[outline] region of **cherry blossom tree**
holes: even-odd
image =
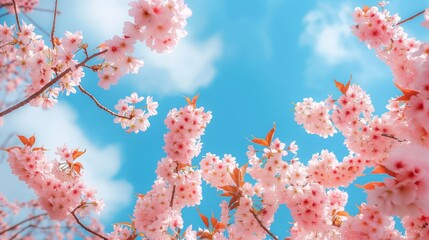
[[[222,157],[208,151],[201,157],[203,135],[212,118],[212,113],[197,105],[198,96],[186,99],[187,105],[169,112],[164,122],[169,131],[164,135],[165,157],[159,160],[156,170],[157,178],[148,192],[138,195],[131,220],[115,224],[112,232],[107,233],[94,216],[103,209],[104,203],[97,196],[96,190],[82,180],[83,164],[77,159],[86,152],[60,145],[56,151],[58,159],[48,159],[47,150],[36,142],[36,137],[18,135],[20,145],[3,147],[13,173],[36,193],[37,199],[27,202],[10,202],[0,194],[0,237],[7,239],[34,239],[39,237],[50,239],[79,236],[88,239],[226,239],[279,239],[278,234],[270,230],[275,214],[281,205],[287,206],[294,220],[292,228],[285,230],[291,239],[429,239],[429,129],[429,44],[409,37],[402,28],[402,24],[424,14],[423,27],[429,27],[429,10],[425,10],[403,20],[387,11],[387,3],[383,1],[377,6],[356,8],[353,14],[354,24],[350,30],[390,67],[394,76],[393,83],[403,95],[390,99],[386,106],[387,112],[375,116],[370,96],[350,78],[349,82],[333,81],[339,91],[319,102],[309,97],[294,105],[295,120],[308,133],[327,138],[341,132],[349,154],[341,159],[327,149],[314,154],[307,163],[297,157],[298,146],[295,142],[285,143],[275,136],[276,124],[269,130],[264,138],[251,138],[247,153],[247,163],[240,166],[234,156],[226,154]],[[149,117],[157,114],[158,103],[148,96],[142,108],[136,106],[145,99],[136,93],[119,100],[114,112],[103,105],[82,86],[86,70],[98,73],[100,87],[107,89],[124,75],[137,72],[144,62],[132,56],[136,42],[142,42],[149,48],[157,52],[171,51],[180,39],[186,35],[184,28],[191,12],[182,0],[137,0],[130,3],[129,14],[134,21],[124,23],[123,36],[114,36],[95,47],[87,46],[80,32],[65,32],[61,38],[54,35],[58,1],[55,2],[54,17],[48,44],[36,33],[35,26],[20,20],[20,13],[34,10],[38,2],[13,0],[0,2],[16,19],[16,24],[0,26],[1,70],[0,90],[6,96],[24,84],[22,100],[2,105],[1,117],[27,105],[49,109],[58,102],[59,92],[68,94],[80,91],[92,99],[95,105],[115,117],[114,121],[128,132],[146,131],[150,125]],[[225,198],[219,205],[220,219],[204,215],[210,210],[197,210],[204,227],[196,229],[183,221],[182,210],[186,207],[197,207],[203,198],[203,181],[215,189]],[[370,168],[373,174],[384,174],[384,180],[359,185],[367,194],[367,202],[359,206],[359,213],[353,216],[344,209],[349,197],[344,190]],[[26,219],[13,222],[20,209],[27,209]],[[395,216],[400,218],[405,231],[404,235],[395,227]]]

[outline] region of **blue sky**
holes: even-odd
[[[0,131],[2,138],[12,131],[16,133],[39,136],[40,142],[52,149],[64,143],[72,147],[87,148],[87,153],[82,159],[88,181],[98,187],[109,204],[102,218],[108,229],[111,223],[127,221],[132,213],[136,194],[148,192],[156,176],[154,172],[158,161],[166,154],[162,151],[163,134],[167,131],[163,121],[169,109],[186,105],[182,96],[200,94],[198,104],[213,112],[213,118],[202,139],[204,145],[201,155],[192,162],[196,165],[207,151],[219,155],[232,154],[240,164],[246,163],[247,138],[265,135],[275,121],[277,125],[276,136],[286,143],[296,141],[300,148],[298,156],[304,163],[315,153],[325,149],[335,152],[339,160],[347,154],[340,135],[327,139],[306,134],[304,130],[294,122],[292,102],[297,102],[310,96],[319,101],[325,99],[329,93],[339,97],[339,91],[334,87],[333,78],[345,82],[352,73],[354,83],[360,84],[371,96],[377,112],[382,113],[389,98],[398,94],[392,83],[391,71],[348,31],[352,21],[351,12],[355,6],[374,5],[377,1],[303,1],[259,0],[250,1],[190,0],[187,5],[194,11],[187,28],[189,34],[171,55],[161,55],[150,52],[140,44],[136,55],[144,59],[145,65],[137,75],[127,75],[107,92],[96,85],[98,80],[95,75],[87,71],[82,84],[104,104],[112,109],[117,101],[135,91],[142,95],[152,95],[159,103],[158,115],[150,119],[152,125],[147,132],[136,135],[125,133],[118,125],[114,124],[111,116],[96,107],[89,98],[80,93],[69,97],[60,97],[60,103],[52,110],[47,112],[27,107],[9,115],[4,126]],[[72,1],[59,1],[59,8],[62,13],[58,18],[57,35],[62,36],[65,31],[82,30],[85,42],[93,48],[115,34],[120,34],[123,21],[127,19],[127,6],[124,0],[76,0]],[[422,1],[392,1],[388,8],[404,17],[413,15],[426,7]],[[204,197],[200,209],[207,214],[214,212],[217,217],[220,212],[218,205],[222,199],[215,190],[203,187]],[[286,237],[292,219],[282,207],[272,228],[273,232],[281,237]],[[420,17],[404,26],[411,36],[426,40]],[[355,205],[359,205],[366,198],[358,188],[350,187],[348,210],[356,212]],[[52,17],[49,13],[35,12],[30,15],[40,25],[49,30]],[[196,209],[185,209],[184,216],[186,225],[201,226]],[[14,197],[30,197],[29,192],[17,193],[8,185],[0,182],[0,189]],[[52,9],[54,1],[44,1],[39,6]],[[14,179],[9,175],[5,174],[3,178]],[[8,22],[13,22],[13,18],[6,18]],[[2,163],[1,170],[6,171]]]

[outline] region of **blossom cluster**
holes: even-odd
[[[105,89],[109,88],[111,84],[116,84],[121,76],[128,73],[137,73],[139,68],[143,66],[143,61],[131,56],[134,51],[134,46],[137,41],[144,42],[149,48],[158,52],[166,52],[171,51],[181,38],[187,34],[184,28],[187,24],[186,19],[191,16],[191,12],[183,0],[155,0],[151,1],[141,0],[130,2],[129,16],[133,17],[133,22],[125,22],[123,28],[123,36],[115,36],[101,45],[100,51],[107,50],[104,56],[105,61],[97,71],[100,79],[99,85]]]
[[[21,180],[34,190],[38,198],[37,202],[47,213],[51,219],[58,220],[63,220],[69,218],[71,212],[77,209],[80,214],[85,215],[93,211],[100,212],[104,205],[102,201],[95,198],[96,191],[87,187],[84,183],[81,176],[82,164],[74,160],[85,152],[76,150],[69,150],[66,146],[60,147],[56,153],[60,156],[60,160],[49,161],[45,153],[46,149],[38,147],[32,148],[35,141],[34,136],[27,139],[20,135],[20,139],[25,146],[21,147],[18,146],[7,149],[8,153],[8,161],[13,173]]]
[[[128,96],[124,99],[120,99],[115,107],[116,110],[118,110],[118,116],[114,120],[115,123],[120,123],[123,129],[127,129],[127,132],[133,132],[137,133],[140,131],[146,131],[149,126],[150,126],[149,117],[157,115],[157,111],[158,103],[153,101],[153,99],[151,96],[147,96],[146,101],[146,107],[147,111],[138,108],[137,109],[135,105],[140,102],[143,101],[144,97],[140,97],[135,92]]]
[[[170,235],[170,231],[177,232],[184,227],[181,211],[185,206],[194,206],[199,204],[202,198],[201,175],[201,171],[193,169],[191,165],[191,159],[199,155],[201,148],[200,138],[204,133],[205,128],[211,119],[211,112],[205,112],[202,107],[196,108],[195,104],[191,104],[183,108],[171,110],[166,118],[165,123],[170,130],[164,137],[165,144],[164,150],[168,155],[158,163],[157,171],[158,177],[150,191],[145,194],[140,195],[135,206],[133,224],[136,230],[144,234],[149,239],[168,239]]]
[[[39,0],[15,0],[16,7],[18,12],[22,11],[21,10],[25,12],[29,12],[33,11],[35,6],[39,3]],[[12,14],[14,14],[15,10],[14,11],[13,1],[11,0],[0,0],[0,6],[5,7],[7,7],[8,11]]]

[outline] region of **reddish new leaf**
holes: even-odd
[[[82,155],[86,152],[86,150],[82,151],[80,151],[77,149],[74,150],[72,155],[73,159],[74,160],[81,156]]]
[[[409,101],[411,97],[416,95],[420,93],[419,92],[414,90],[409,89],[405,89],[401,87],[395,83],[394,83],[397,88],[403,93],[403,95],[395,99],[395,101]]]
[[[210,220],[211,224],[213,227],[216,226],[216,225],[218,222],[216,218],[215,219],[214,215],[212,211],[212,216]]]
[[[349,88],[351,80],[351,76],[350,79],[345,86],[343,83],[342,83],[335,80],[334,79],[335,86],[339,89],[342,94],[346,95],[347,92]]]
[[[384,166],[383,165],[379,165],[377,166],[376,166],[374,170],[370,173],[375,174],[388,174],[389,176],[396,177],[397,174],[394,172],[390,170]]]
[[[31,145],[30,140],[25,137],[21,135],[18,135],[19,140],[26,146],[30,146],[30,147],[34,145]]]
[[[220,188],[225,191],[230,192],[235,192],[239,189],[235,186],[227,185],[223,186],[220,187]]]
[[[214,227],[214,232],[217,232],[226,228],[227,226],[227,225],[221,222],[217,222],[215,226]]]
[[[83,165],[79,162],[75,162],[77,163],[73,163],[71,166],[74,172],[75,172],[80,175],[80,172],[82,168],[83,170]]]
[[[199,215],[206,227],[207,228],[209,228],[209,224],[208,217],[201,213],[197,207],[197,211]]]
[[[362,188],[366,190],[373,190],[377,187],[380,187],[386,185],[382,182],[371,182],[369,183],[368,183],[364,185],[362,185],[356,184],[357,187]]]
[[[254,138],[251,140],[252,142],[262,146],[269,147],[271,143],[273,136],[274,133],[276,129],[276,125],[274,124],[273,128],[268,132],[265,138],[265,139],[258,138]]]
[[[188,104],[194,107],[195,109],[196,107],[196,103],[198,99],[199,95],[198,93],[197,95],[192,98],[192,101],[190,98],[185,96],[185,98]]]

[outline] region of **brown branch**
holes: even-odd
[[[31,223],[30,225],[28,225],[21,229],[12,236],[11,236],[9,240],[12,240],[19,236],[19,234],[20,234],[26,230],[32,227]]]
[[[265,227],[261,221],[257,216],[255,212],[251,209],[249,209],[249,210],[260,226],[260,227],[264,229],[266,233],[270,235],[273,239],[278,240],[278,239],[269,229]]]
[[[37,97],[50,87],[60,80],[62,78],[71,71],[72,71],[71,68],[68,68],[40,89],[27,98],[13,106],[1,112],[0,113],[0,117],[1,117],[23,106],[27,104],[32,100]],[[78,68],[85,65],[88,61],[94,58],[107,52],[107,50],[106,50],[99,52],[92,55],[88,57],[74,67]]]
[[[55,28],[56,22],[57,12],[58,0],[55,0],[55,4],[54,17],[52,25],[51,33],[50,37],[51,37],[52,48],[54,49],[55,47],[55,43],[54,38]]]
[[[0,18],[1,18],[10,14],[9,12],[6,12],[2,14],[1,13]]]
[[[393,135],[385,133],[382,133],[381,136],[391,138],[398,141],[399,142],[404,142],[407,140],[403,139],[404,140],[399,139]]]
[[[92,230],[83,224],[75,214],[75,211],[80,208],[87,204],[88,203],[83,203],[75,208],[74,210],[70,212],[78,224],[88,232],[96,236],[97,236],[102,239],[107,240],[108,240],[108,238]]]
[[[12,0],[15,13],[15,16],[19,32],[21,32],[21,29],[18,16],[17,8],[15,0]]]
[[[172,208],[173,206],[175,193],[176,189],[176,185],[174,185],[172,191],[172,193],[170,201],[170,207]],[[176,161],[176,164],[175,173],[179,172],[178,171],[178,167],[179,165]]]
[[[415,18],[416,17],[424,13],[426,11],[424,10],[421,11],[416,14],[412,16],[397,23],[397,25],[400,25]]]
[[[4,234],[4,233],[14,229],[20,225],[27,222],[40,217],[42,216],[46,216],[47,214],[48,213],[44,213],[42,214],[36,215],[32,217],[26,219],[6,229],[1,231],[0,234],[0,235]]]
[[[83,93],[90,97],[99,108],[116,117],[128,119],[129,119],[133,118],[131,116],[127,117],[128,116],[122,116],[118,114],[115,113],[106,107],[101,104],[92,94],[87,91],[80,85],[78,85],[78,87],[82,93]]]

